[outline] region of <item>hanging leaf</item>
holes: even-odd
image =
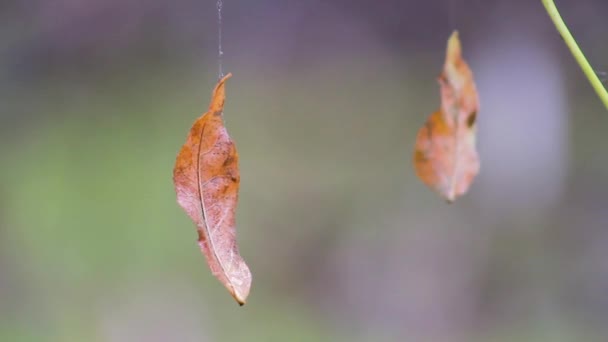
[[[430,116],[423,127],[419,130],[416,141],[414,160],[415,167],[418,177],[427,185],[436,191],[449,202],[466,193],[474,178],[479,172],[479,160],[475,145],[476,127],[476,117],[479,105],[478,96],[474,82],[472,72],[466,62],[462,59],[461,48],[457,30],[448,39],[446,58],[443,70],[439,78],[439,82],[441,90],[441,108]]]
[[[186,140],[177,157],[173,177],[178,202],[197,226],[199,247],[205,255],[212,272],[228,290],[240,305],[244,304],[250,290],[251,280],[251,273],[238,251],[236,240],[235,217],[240,177],[238,166],[238,155],[234,143],[230,138],[224,126],[222,117],[225,98],[225,82],[232,74],[228,74],[219,81],[214,90],[208,111],[195,121]]]

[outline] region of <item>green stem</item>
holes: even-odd
[[[555,25],[557,30],[560,34],[584,73],[599,97],[608,110],[608,93],[599,79],[597,75],[589,63],[573,37],[569,31],[566,25],[561,17],[559,12],[555,5],[553,0],[542,0],[542,2],[545,7],[548,14]]]

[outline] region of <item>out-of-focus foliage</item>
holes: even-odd
[[[458,7],[447,1],[224,1],[224,69],[233,73],[224,121],[240,151],[241,189],[237,217],[240,249],[256,277],[248,304],[240,309],[210,274],[196,245],[192,224],[175,202],[171,171],[185,131],[207,106],[209,91],[217,80],[215,2],[190,2],[132,1],[7,1],[0,3],[0,175],[0,341],[574,341],[605,340],[608,309],[608,224],[606,131],[608,116],[556,34],[539,1],[464,2]],[[410,164],[416,130],[438,103],[435,75],[442,61],[445,38],[456,27],[467,44],[467,60],[474,72],[481,101],[478,142],[482,169],[469,194],[448,207],[417,180]],[[600,70],[608,69],[606,2],[585,0],[563,9],[563,14],[593,64]]]

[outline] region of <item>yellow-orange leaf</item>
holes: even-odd
[[[197,226],[199,246],[206,258],[212,272],[228,290],[240,305],[244,304],[250,290],[251,280],[250,270],[239,253],[236,241],[235,216],[240,178],[238,166],[238,155],[234,143],[230,138],[224,126],[222,117],[225,98],[225,81],[232,76],[228,74],[219,81],[214,90],[208,111],[195,121],[186,140],[177,157],[173,177],[178,202]]]
[[[448,40],[446,58],[443,70],[439,78],[439,82],[441,90],[441,108],[430,116],[423,127],[419,130],[416,141],[414,160],[415,167],[418,177],[427,185],[436,191],[449,202],[454,201],[457,197],[466,193],[474,178],[479,173],[479,160],[475,145],[476,127],[476,117],[479,105],[478,96],[473,78],[472,72],[462,57],[461,46],[456,30]]]

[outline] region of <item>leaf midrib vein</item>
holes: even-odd
[[[203,154],[201,154],[202,144],[202,140],[207,123],[205,123],[202,127],[198,142],[197,157],[197,185],[199,197],[205,229],[206,234],[209,241],[209,246],[214,257],[219,264],[223,274],[233,288],[232,283],[226,273],[226,270],[221,260],[216,252],[214,241],[209,226],[207,219],[206,210],[204,200],[204,196],[201,181],[201,162],[202,156],[210,152],[215,145],[219,139],[219,136],[213,144],[211,148]]]

